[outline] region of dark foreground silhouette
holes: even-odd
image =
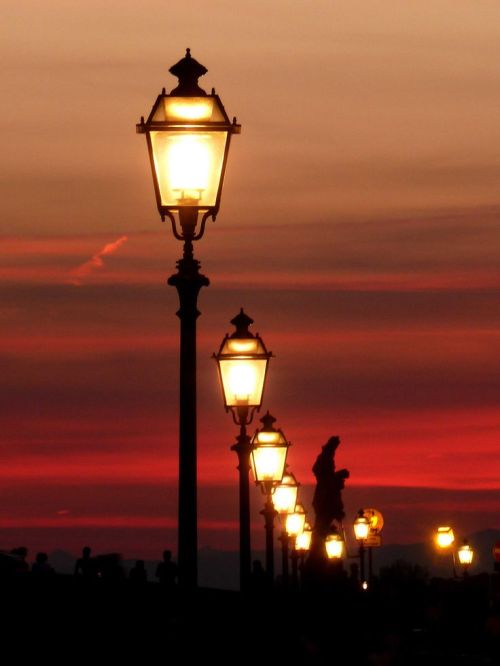
[[[35,645],[37,660],[49,658],[51,663],[67,663],[74,654],[90,663],[117,662],[184,664],[196,659],[218,664],[277,663],[314,665],[347,664],[354,666],[422,666],[498,666],[500,653],[500,574],[473,576],[461,580],[426,579],[422,569],[400,562],[383,570],[368,592],[360,591],[356,578],[335,566],[301,590],[270,590],[256,579],[255,587],[246,595],[235,592],[205,589],[184,593],[176,586],[112,577],[108,578],[20,573],[2,577],[1,631],[4,656],[14,650],[13,657],[21,663],[29,659]]]

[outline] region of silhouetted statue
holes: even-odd
[[[145,568],[144,560],[137,560],[134,567],[130,570],[129,577],[130,581],[137,584],[143,584],[147,582],[147,572]]]
[[[176,563],[172,561],[172,554],[170,550],[165,550],[163,553],[163,561],[157,565],[156,576],[158,579],[160,584],[170,587],[175,587],[178,575],[178,567]]]
[[[49,564],[48,560],[48,556],[45,552],[40,552],[36,554],[36,559],[32,566],[32,574],[37,575],[44,576],[54,574],[55,572],[51,565]]]
[[[94,579],[98,577],[97,564],[95,559],[91,557],[91,548],[87,546],[82,549],[82,556],[75,563],[74,576],[80,576],[86,579]]]
[[[315,530],[319,536],[326,537],[334,521],[340,524],[345,516],[341,493],[345,486],[345,480],[350,477],[347,469],[335,470],[335,453],[340,443],[340,438],[333,435],[322,448],[322,452],[318,456],[312,469],[317,481],[312,503],[316,515]]]

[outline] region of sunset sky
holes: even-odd
[[[387,543],[423,541],[437,524],[451,521],[459,535],[500,524],[500,4],[492,0],[434,0],[430,2],[300,0],[122,1],[17,0],[3,9],[2,40],[0,311],[1,324],[0,547],[64,548],[75,553],[88,542],[99,550],[118,550],[128,556],[157,557],[164,547],[176,547],[178,375],[177,294],[166,282],[182,249],[157,213],[144,136],[135,135],[135,123],[149,112],[159,90],[177,85],[168,70],[189,48],[209,72],[199,82],[208,92],[214,86],[231,118],[236,115],[243,132],[232,141],[219,216],[194,250],[212,284],[201,292],[199,304],[199,545],[237,550],[238,513],[234,423],[224,412],[212,352],[216,351],[231,319],[243,305],[276,358],[271,361],[265,403],[291,442],[289,464],[303,485],[306,508],[310,507],[313,462],[328,437],[337,433],[342,440],[336,463],[352,472],[344,497],[350,522],[360,506],[375,506],[385,515]],[[262,547],[261,496],[253,491],[254,545]]]

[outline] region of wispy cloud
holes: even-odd
[[[108,243],[88,260],[77,267],[70,272],[71,276],[67,283],[77,286],[81,285],[83,279],[96,270],[104,266],[103,257],[114,253],[128,240],[128,236],[124,235],[119,238],[114,242]]]

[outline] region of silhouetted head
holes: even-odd
[[[165,550],[163,553],[163,560],[166,562],[170,562],[172,557],[172,554],[170,550]]]
[[[17,547],[19,548],[12,549],[11,553],[23,559],[25,559],[27,556],[28,551],[26,547]]]
[[[334,452],[338,447],[340,443],[340,438],[337,436],[332,436],[328,441],[322,448],[324,450],[328,452]]]
[[[89,558],[91,554],[91,548],[87,546],[82,549],[82,554],[84,558]]]
[[[47,554],[43,552],[39,552],[36,556],[36,563],[40,565],[43,564],[47,563],[48,559],[48,555]]]

